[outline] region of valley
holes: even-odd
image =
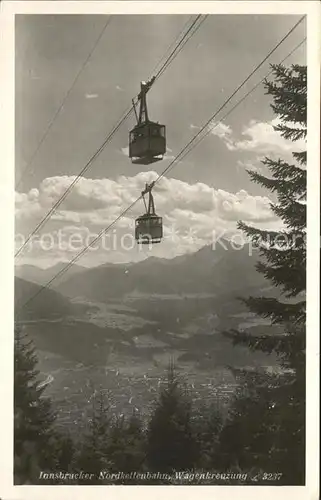
[[[163,262],[164,259],[150,259],[131,266],[130,272],[126,273],[126,266],[108,266],[77,272],[54,290],[44,289],[34,301],[31,308],[20,313],[16,321],[34,342],[37,352],[42,383],[46,385],[45,393],[51,397],[58,412],[58,424],[77,432],[87,422],[94,391],[103,390],[111,410],[115,413],[130,414],[135,411],[147,417],[156,398],[170,360],[174,360],[177,371],[192,391],[195,406],[215,398],[222,408],[226,408],[237,384],[229,367],[240,368],[274,369],[277,365],[277,358],[260,353],[252,353],[246,347],[235,346],[221,333],[232,328],[250,329],[254,333],[265,332],[267,323],[252,315],[237,298],[242,290],[247,294],[253,291],[260,292],[264,283],[252,285],[248,269],[256,263],[247,259],[246,266],[241,263],[235,281],[228,281],[223,272],[231,268],[221,259],[234,260],[241,257],[233,254],[213,258],[212,252],[205,248],[201,252]],[[16,300],[20,302],[29,288],[33,293],[39,285],[16,277]],[[240,281],[242,271],[247,273],[246,280]],[[146,278],[147,270],[151,270],[152,280]],[[104,291],[108,287],[108,292],[104,298]]]
[[[211,313],[187,321],[181,308],[181,299],[177,299],[176,307],[182,316],[175,316],[175,299],[171,299],[171,314],[166,319],[165,326],[156,320],[155,311],[152,320],[142,317],[142,297],[139,297],[136,310],[132,299],[130,308],[125,304],[102,305],[90,303],[85,317],[25,322],[24,328],[36,346],[42,378],[53,377],[45,390],[52,398],[58,411],[58,424],[79,430],[86,421],[91,408],[93,392],[103,389],[112,412],[128,414],[135,412],[147,416],[156,397],[170,360],[174,360],[178,372],[191,388],[196,405],[214,398],[226,409],[234,390],[236,382],[228,366],[268,368],[276,364],[276,359],[263,355],[254,355],[244,347],[233,347],[230,340],[218,333],[224,322],[221,318]],[[168,309],[168,300],[163,299],[164,308]],[[160,317],[167,312],[158,310]],[[145,307],[150,311],[146,306],[149,298],[145,297]],[[190,304],[185,307],[190,311]],[[232,323],[237,318],[231,318]],[[80,303],[79,297],[75,302]]]

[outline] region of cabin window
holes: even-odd
[[[130,142],[134,142],[142,137],[143,137],[147,135],[146,130],[142,129],[138,130],[133,130],[130,134]]]

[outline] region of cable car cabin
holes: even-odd
[[[137,218],[135,222],[135,238],[137,242],[143,244],[147,244],[160,243],[163,236],[162,218],[157,215],[155,211],[155,206],[153,196],[151,192],[155,184],[155,181],[150,184],[145,183],[145,188],[141,193],[144,203],[146,211],[145,214]],[[149,199],[148,200],[148,207],[144,196],[148,194]]]
[[[137,242],[143,244],[147,244],[160,243],[163,236],[162,218],[154,214],[150,214],[146,213],[148,214],[143,215],[136,219],[135,224],[135,238]]]
[[[166,153],[166,149],[165,126],[157,123],[149,121],[138,125],[130,132],[129,141],[129,155],[133,163],[138,164],[150,164],[163,159],[164,154]]]
[[[132,163],[147,165],[163,159],[163,157],[166,152],[166,147],[165,126],[149,120],[146,97],[147,93],[156,78],[154,77],[150,82],[141,82],[141,90],[138,96],[138,101],[140,104],[139,115],[137,114],[135,101],[133,99],[133,106],[136,118],[137,124],[129,133],[129,156],[131,159]]]

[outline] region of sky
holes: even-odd
[[[87,64],[83,66],[107,20],[107,15],[18,15],[16,19],[16,145],[15,158],[17,183],[25,169],[25,174],[16,193],[16,244],[17,248],[56,202],[97,149],[131,104],[131,100],[139,91],[141,81],[152,77],[154,69],[191,17],[186,15],[129,15],[113,16]],[[175,157],[248,75],[298,20],[299,16],[279,15],[210,15],[148,93],[149,118],[166,125],[167,153],[163,161],[146,166],[132,164],[128,156],[128,131],[135,125],[133,116],[127,120],[52,217],[17,260],[16,264],[29,264],[45,267],[70,260],[139,195],[145,183],[153,180]],[[305,21],[298,27],[216,118],[213,130],[182,162],[178,162],[155,187],[154,195],[157,212],[164,220],[164,242],[151,248],[140,249],[133,243],[133,225],[135,217],[144,212],[143,203],[139,203],[118,222],[100,244],[88,252],[79,260],[79,264],[90,267],[109,262],[137,261],[150,256],[169,258],[195,250],[213,242],[213,233],[216,237],[236,235],[236,222],[241,219],[258,227],[279,228],[280,224],[270,209],[270,193],[250,181],[246,168],[265,172],[260,160],[265,156],[278,156],[292,161],[291,152],[293,147],[272,128],[278,122],[270,106],[271,100],[261,85],[223,121],[223,116],[236,102],[270,71],[269,63],[279,63],[305,36]],[[285,63],[306,63],[304,44]],[[44,140],[43,136],[69,90],[68,97]],[[84,67],[71,91],[71,87],[81,67]],[[303,148],[305,144],[297,144],[297,149]]]

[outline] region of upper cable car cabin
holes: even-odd
[[[165,126],[149,120],[148,115],[146,98],[146,94],[150,87],[153,81],[152,79],[151,83],[141,83],[141,91],[138,97],[140,104],[139,117],[137,115],[135,106],[133,102],[137,123],[137,125],[130,131],[129,138],[129,156],[131,159],[132,163],[147,165],[163,159],[163,157],[166,152],[166,137]]]
[[[144,124],[138,125],[130,132],[129,147],[129,156],[133,163],[147,165],[163,159],[163,157],[166,151],[165,126],[152,122],[145,122]]]

